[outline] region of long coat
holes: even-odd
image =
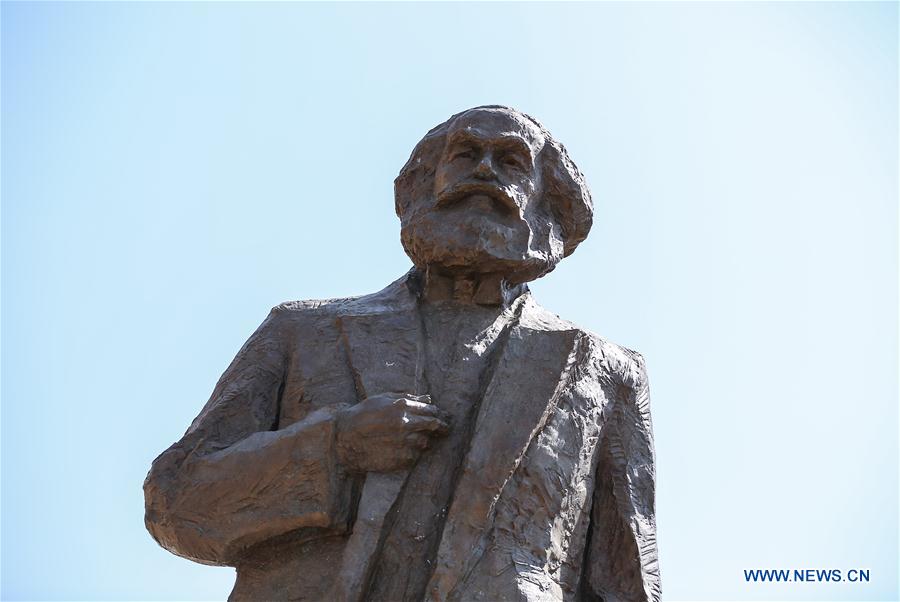
[[[275,307],[226,370],[205,407],[181,439],[155,460],[144,484],[147,528],[158,542],[173,553],[204,564],[237,566],[237,581],[230,599],[366,600],[366,581],[376,563],[389,512],[407,473],[355,475],[344,472],[335,451],[336,413],[366,396],[389,391],[419,391],[423,335],[412,272],[374,295],[340,300],[292,302]],[[508,309],[516,314],[488,377],[433,565],[427,596],[431,600],[552,600],[657,601],[660,597],[654,509],[654,461],[647,380],[642,356],[574,326],[543,309],[525,291]]]

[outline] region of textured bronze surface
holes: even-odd
[[[462,112],[425,134],[394,183],[403,245],[415,267],[379,293],[356,298],[290,302],[277,306],[242,348],[185,435],[155,460],[144,484],[147,529],[166,550],[197,562],[238,568],[231,600],[535,600],[659,600],[660,594],[654,507],[654,462],[647,379],[642,356],[556,317],[535,302],[525,283],[549,272],[589,234],[593,206],[583,177],[560,144],[536,120],[507,107],[488,106]]]

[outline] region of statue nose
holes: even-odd
[[[496,178],[496,174],[493,167],[492,159],[490,154],[485,154],[479,162],[474,172],[474,176],[478,179],[487,180],[492,180]]]

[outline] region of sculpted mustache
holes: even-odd
[[[501,205],[504,210],[518,212],[518,206],[512,197],[507,194],[505,190],[496,186],[482,183],[462,183],[440,193],[437,199],[437,207],[440,208],[454,204],[458,201],[475,194],[482,194],[489,197]]]

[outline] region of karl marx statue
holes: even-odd
[[[660,597],[654,510],[654,462],[647,380],[642,356],[564,321],[536,303],[525,284],[548,273],[589,234],[593,207],[585,180],[565,151],[535,119],[507,107],[486,105],[457,114],[425,135],[394,183],[403,246],[415,267],[379,293],[355,298],[285,303],[273,309],[223,374],[205,407],[181,439],[155,460],[145,482],[146,524],[153,537],[169,551],[200,563],[235,566],[238,576],[230,600],[388,601],[547,600],[657,601]]]

